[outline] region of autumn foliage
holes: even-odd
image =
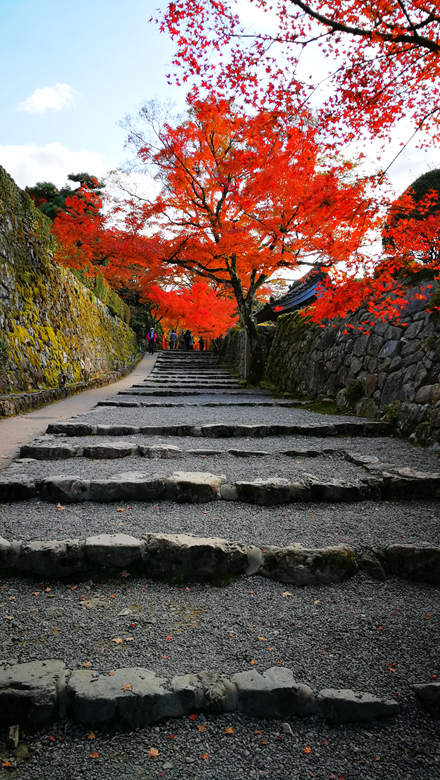
[[[390,128],[401,119],[410,120],[414,130],[423,126],[438,138],[440,134],[440,21],[438,0],[334,0],[330,3],[325,0],[250,0],[250,4],[262,20],[259,25],[245,27],[232,0],[174,0],[156,21],[171,37],[177,46],[174,64],[179,70],[172,76],[182,82],[194,81],[196,88],[213,89],[225,94],[241,94],[255,105],[270,102],[277,105],[301,104],[309,99],[322,77],[322,73],[312,72],[310,83],[299,75],[298,63],[305,50],[311,47],[321,61],[327,60],[329,74],[325,81],[326,98],[320,118],[332,128],[345,131],[346,138],[366,129],[375,135],[386,135]]]
[[[103,210],[103,197],[86,186],[82,186],[65,200],[65,210],[60,210],[55,218],[52,231],[57,240],[56,260],[69,268],[83,270],[90,276],[102,275],[112,288],[117,291],[123,289],[146,289],[148,285],[166,281],[169,271],[151,254],[148,240],[132,228],[127,220],[123,227],[115,225],[115,217],[119,209],[117,205],[112,209]]]
[[[261,376],[262,364],[257,330],[253,318],[253,305],[257,292],[275,271],[305,263],[320,263],[330,267],[337,262],[350,262],[362,239],[371,227],[367,180],[352,177],[353,166],[351,162],[322,156],[313,123],[306,114],[298,116],[277,109],[250,114],[228,101],[210,96],[207,100],[190,100],[188,118],[180,123],[163,122],[159,125],[151,108],[146,105],[140,117],[156,134],[153,140],[137,126],[132,126],[130,139],[142,164],[155,171],[163,186],[159,195],[153,200],[136,205],[138,223],[147,225],[151,249],[158,261],[184,271],[191,278],[203,278],[233,295],[242,323],[247,330],[254,359],[253,377]]]
[[[198,336],[203,336],[205,341],[215,339],[227,332],[228,329],[234,326],[237,320],[235,300],[229,296],[220,296],[207,282],[199,281],[189,286],[173,290],[167,290],[162,287],[156,286],[151,287],[149,291],[149,299],[157,308],[157,315],[165,332],[175,328],[180,331],[188,329]]]

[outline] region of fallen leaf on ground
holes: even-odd
[[[121,638],[117,637],[112,640],[112,641],[117,644],[123,643],[122,642],[123,640]]]
[[[284,597],[290,596],[294,595],[290,592],[286,591],[282,593],[283,598]]]
[[[126,684],[122,686],[121,689],[125,691],[130,691],[132,690],[132,686],[130,684]]]
[[[236,732],[235,728],[231,727],[226,727],[223,733],[226,734],[233,734]]]
[[[60,511],[64,510],[64,506],[62,506],[59,502],[56,506],[57,510],[61,510]]]
[[[208,758],[209,758],[209,754],[205,753],[204,752],[201,756],[202,759],[204,760]]]
[[[95,750],[90,754],[90,758],[95,759],[99,757],[99,755],[98,751]]]
[[[189,716],[189,719],[194,720],[198,717],[197,714],[193,714]]]
[[[250,665],[256,665],[257,661],[254,659],[255,660],[251,660]]]
[[[117,511],[119,512],[123,512],[126,510],[123,508],[117,508],[116,512]]]
[[[263,637],[258,637],[259,640],[265,642],[267,641],[267,639]]]
[[[83,668],[89,668],[91,667],[91,663],[89,662],[84,662],[82,665]]]
[[[312,749],[310,747],[306,746],[303,750],[303,752],[307,754],[311,754],[312,753]]]
[[[199,732],[204,732],[206,730],[207,726],[206,724],[202,724],[197,727]]]
[[[114,676],[115,673],[113,672],[109,672],[109,676]]]
[[[124,578],[128,577],[130,576],[129,572],[128,572],[124,570],[124,571],[121,572],[121,577]]]
[[[95,735],[93,731],[91,731],[88,735],[88,737],[87,735],[88,740],[93,740],[95,739]]]
[[[148,758],[156,758],[159,754],[159,753],[158,749],[154,748],[150,748],[150,749],[147,754]]]
[[[128,642],[134,641],[133,637],[125,637],[125,641]]]
[[[0,766],[3,768],[8,768],[12,766],[10,761],[6,761]]]

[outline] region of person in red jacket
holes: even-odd
[[[149,353],[154,355],[156,340],[157,342],[157,334],[154,329],[155,328],[151,327],[147,337]]]

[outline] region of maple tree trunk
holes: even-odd
[[[262,346],[256,322],[253,317],[253,304],[256,290],[258,285],[255,282],[256,272],[252,271],[250,286],[246,296],[243,294],[243,290],[240,279],[236,271],[236,265],[234,261],[229,268],[229,272],[233,289],[237,303],[241,321],[247,333],[250,358],[249,372],[246,378],[249,383],[253,385],[258,384],[263,377],[265,369]]]
[[[244,325],[247,333],[250,357],[249,373],[246,380],[253,385],[257,384],[262,380],[265,369],[262,346],[257,325],[251,314],[244,319]]]

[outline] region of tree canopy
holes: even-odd
[[[255,31],[244,26],[232,0],[176,0],[168,4],[157,23],[175,41],[177,48],[173,63],[180,71],[173,76],[183,82],[195,77],[197,87],[219,90],[224,94],[241,94],[257,106],[268,100],[277,105],[306,103],[321,79],[312,73],[311,83],[306,84],[299,76],[298,64],[306,49],[316,44],[331,68],[325,81],[327,96],[321,117],[330,127],[337,126],[338,137],[343,129],[347,139],[365,129],[377,136],[383,136],[401,119],[410,120],[414,130],[423,127],[430,130],[435,138],[440,138],[440,13],[438,0],[333,0],[330,4],[325,0],[249,0],[252,6],[266,16],[273,32]]]
[[[144,126],[132,122],[129,140],[147,170],[154,169],[163,189],[156,198],[133,206],[132,219],[148,229],[151,252],[164,264],[183,269],[192,278],[205,278],[214,286],[228,290],[234,295],[241,321],[248,334],[251,351],[250,381],[257,381],[263,372],[262,353],[253,313],[255,295],[274,271],[305,263],[331,266],[335,263],[352,262],[362,240],[371,227],[367,180],[352,177],[353,163],[322,157],[312,121],[278,110],[265,110],[250,114],[229,101],[212,96],[204,100],[190,100],[188,117],[176,124],[159,121],[153,107],[145,106],[139,114]]]

